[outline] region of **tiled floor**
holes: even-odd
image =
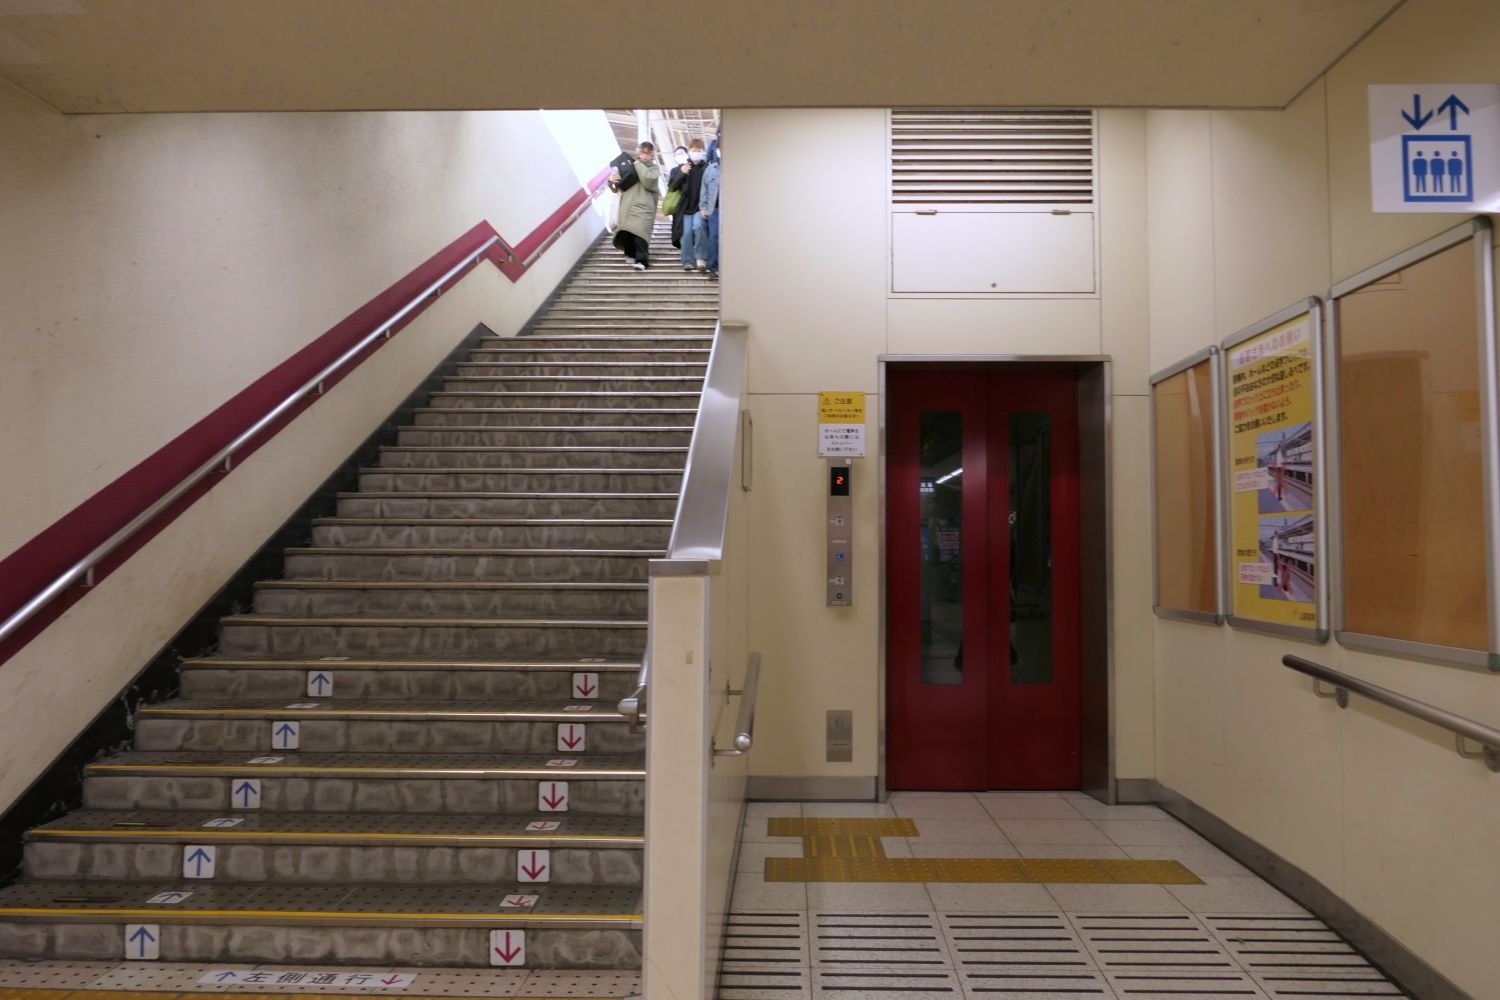
[[[1078,793],[895,794],[887,805],[759,803],[750,806],[740,860],[719,1000],[832,1000],[893,1000],[910,997],[1028,1000],[1187,1000],[1229,997],[1276,1000],[1310,996],[1399,997],[1406,995],[1317,919],[1176,820],[1152,806],[1106,806]],[[1202,879],[1203,885],[868,883],[767,883],[762,876],[766,857],[802,855],[800,839],[768,837],[765,820],[770,816],[912,817],[922,836],[884,839],[887,856],[1159,859],[1179,861]]]

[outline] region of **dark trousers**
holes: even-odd
[[[680,249],[681,245],[683,230],[685,212],[681,209],[672,216],[672,224],[671,231],[672,235],[671,242],[673,247]]]
[[[649,266],[649,243],[640,237],[621,228],[615,234],[613,242],[616,247],[628,257]]]

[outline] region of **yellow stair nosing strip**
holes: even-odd
[[[207,909],[199,910],[175,910],[135,908],[21,907],[0,906],[0,917],[29,918],[67,917],[72,918],[109,918],[117,920],[150,919],[173,923],[191,923],[197,920],[240,920],[273,919],[285,922],[318,921],[334,926],[337,920],[407,922],[436,922],[443,921],[563,923],[568,922],[613,923],[640,923],[643,919],[642,914],[540,914],[483,912],[465,913],[431,913],[372,911],[230,910]]]
[[[570,778],[582,780],[644,780],[645,770],[607,771],[572,768],[539,768],[504,770],[490,769],[344,767],[213,764],[93,764],[86,767],[89,772],[132,772],[165,773],[178,772],[179,776],[228,777],[260,776],[277,778],[294,777],[331,777],[388,774],[397,776],[428,777],[483,778],[505,780],[566,780]]]
[[[484,721],[558,721],[584,719],[595,721],[625,721],[625,717],[616,711],[601,707],[586,712],[558,710],[450,710],[352,709],[339,707],[336,703],[323,703],[314,708],[275,707],[271,708],[185,708],[165,706],[142,707],[138,714],[143,717],[191,716],[248,720],[268,719],[284,719],[289,715],[305,717],[322,716],[333,720],[337,717],[453,721],[475,720]]]
[[[501,846],[511,843],[523,845],[545,842],[569,848],[585,848],[590,845],[644,847],[644,836],[528,833],[514,834],[442,834],[382,832],[343,833],[339,832],[243,831],[228,829],[192,829],[178,830],[144,827],[137,828],[98,830],[68,829],[40,829],[31,831],[30,838],[37,841],[53,839],[82,840],[167,840],[182,839],[231,841],[253,843],[264,840],[303,841],[313,845],[327,841],[430,841],[439,843],[490,844]]]

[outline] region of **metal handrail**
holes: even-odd
[[[1340,708],[1347,708],[1352,692],[1454,733],[1457,754],[1466,759],[1482,759],[1491,771],[1500,772],[1500,730],[1363,680],[1294,655],[1286,655],[1281,659],[1284,666],[1312,677],[1314,693],[1320,697],[1335,699]],[[1479,744],[1481,749],[1475,752],[1468,749],[1466,740]],[[1334,685],[1334,691],[1324,691],[1320,685],[1321,681]]]
[[[732,749],[713,748],[713,756],[718,757],[740,757],[748,753],[753,745],[754,726],[761,664],[761,653],[751,652],[742,689],[738,692],[727,688],[725,696],[740,696],[741,700]]]
[[[652,561],[652,575],[715,572],[723,554],[729,502],[734,476],[734,451],[741,424],[740,411],[745,380],[747,325],[743,323],[719,323],[716,328],[697,415],[691,439],[666,557]]]
[[[554,244],[561,239],[564,233],[580,218],[595,205],[600,194],[608,189],[602,184],[598,189],[588,192],[587,198],[555,229],[551,235],[520,263],[523,268],[529,268]]]
[[[395,327],[426,301],[440,293],[444,285],[474,264],[501,241],[498,236],[493,236],[427,287],[393,316],[362,339],[196,469],[149,507],[116,532],[0,624],[0,641],[6,639],[63,592],[81,580],[85,586],[93,586],[95,567],[112,553],[198,484],[222,467],[225,473],[232,468],[235,454],[275,421],[307,396],[323,394],[326,381],[377,340],[390,337]]]
[[[650,672],[649,631],[648,627],[648,647],[642,658],[642,662],[636,685],[632,693],[618,703],[617,710],[627,718],[629,733],[636,734],[642,733],[646,720],[646,704]]]

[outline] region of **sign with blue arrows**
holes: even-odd
[[[330,670],[314,670],[307,672],[307,687],[306,692],[309,696],[318,697],[332,697],[334,672]]]
[[[215,873],[216,857],[216,847],[212,846],[186,845],[184,849],[183,858],[183,877],[191,879],[212,879]]]
[[[1372,199],[1374,212],[1432,212],[1455,213],[1500,211],[1500,84],[1415,84],[1383,85],[1369,86]]]
[[[284,750],[297,749],[300,741],[300,722],[282,721],[272,721],[271,728],[272,748]]]
[[[124,957],[128,960],[158,960],[160,956],[160,932],[159,925],[138,924],[125,924],[125,935]]]
[[[259,809],[261,805],[261,779],[244,779],[231,779],[229,784],[231,808],[236,809]]]

